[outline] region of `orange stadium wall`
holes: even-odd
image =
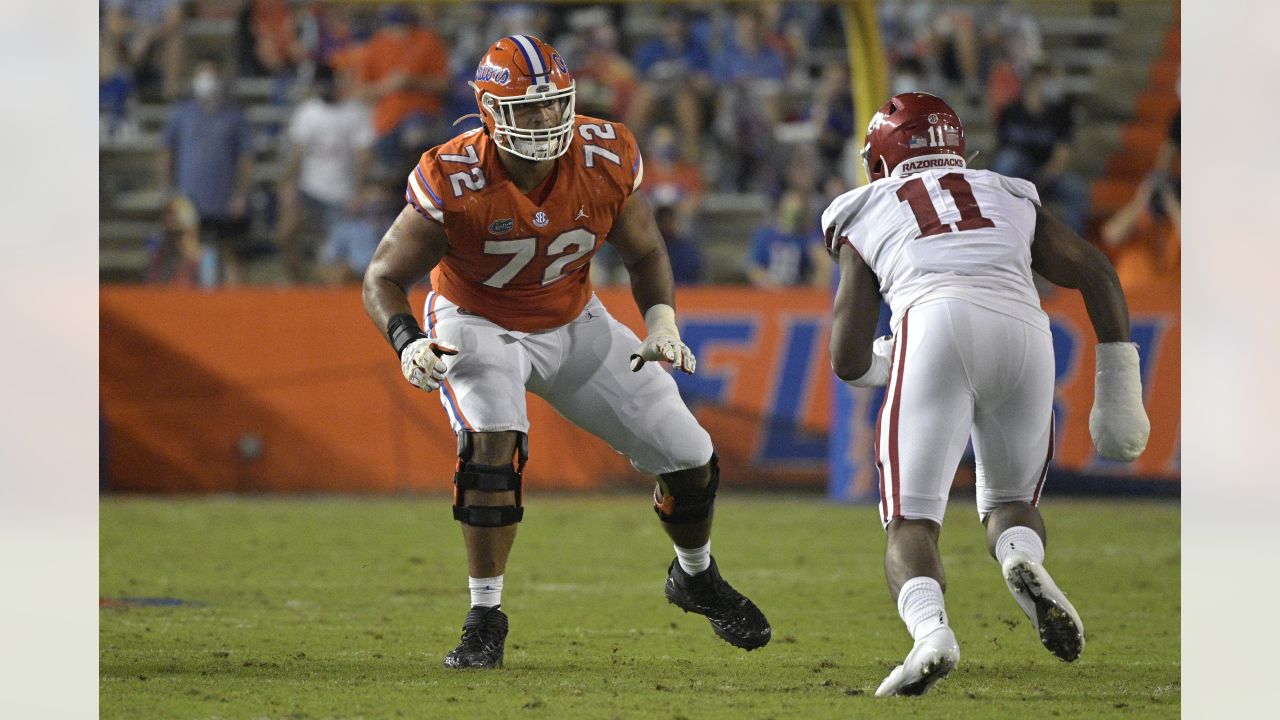
[[[363,313],[359,289],[249,289],[209,291],[113,286],[100,291],[100,379],[107,488],[134,491],[365,491],[448,490],[455,461],[455,442],[437,394],[426,395],[405,384],[391,350]],[[857,499],[875,488],[870,462],[828,465],[828,444],[858,452],[869,446],[865,424],[840,429],[849,442],[830,443],[831,410],[845,388],[834,383],[826,355],[829,296],[820,291],[769,292],[743,288],[681,288],[678,300],[685,339],[699,356],[698,374],[677,378],[684,396],[715,441],[727,479],[737,486],[824,488],[832,475],[834,495]],[[1130,295],[1135,337],[1143,346],[1143,372],[1153,430],[1148,452],[1137,462],[1123,466],[1096,459],[1090,448],[1086,419],[1092,401],[1093,337],[1077,294],[1063,292],[1048,301],[1059,361],[1057,469],[1111,477],[1139,477],[1177,483],[1179,475],[1180,338],[1177,284]],[[567,422],[537,397],[529,397],[531,459],[525,473],[528,489],[574,489],[610,486],[647,487],[649,481],[603,443]],[[615,316],[635,329],[643,325],[626,289],[603,289],[599,294]],[[414,292],[415,307],[421,307],[424,292]]]

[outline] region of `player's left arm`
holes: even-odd
[[[880,386],[887,382],[892,348],[892,337],[875,339],[881,300],[878,279],[855,248],[846,242],[839,246],[840,278],[833,306],[833,319],[830,344],[831,365],[837,376],[842,380],[856,387]]]
[[[633,297],[645,320],[649,335],[632,356],[631,367],[635,372],[647,361],[655,360],[668,362],[685,373],[694,373],[697,359],[681,339],[675,322],[674,301],[674,279],[664,241],[658,229],[651,206],[642,192],[632,192],[624,202],[607,239],[616,249],[630,276]]]
[[[1149,437],[1150,423],[1143,406],[1138,346],[1131,341],[1127,302],[1113,267],[1101,252],[1043,209],[1037,207],[1037,221],[1031,248],[1033,269],[1055,284],[1080,291],[1097,338],[1096,355],[1095,398],[1089,421],[1090,434],[1099,453],[1106,458],[1128,462],[1136,459],[1144,450]]]

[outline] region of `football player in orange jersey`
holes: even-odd
[[[463,525],[472,599],[460,643],[443,661],[450,668],[501,667],[508,620],[500,608],[504,570],[522,514],[521,477],[527,454],[526,390],[540,396],[571,421],[606,441],[641,471],[658,476],[654,507],[676,550],[664,590],[670,603],[707,617],[718,636],[747,651],[768,643],[772,629],[757,607],[723,580],[709,551],[712,513],[719,477],[711,440],[684,404],[662,362],[689,374],[695,371],[695,357],[681,341],[674,315],[672,270],[649,204],[638,189],[644,168],[634,137],[622,124],[574,114],[575,85],[560,54],[536,37],[516,34],[493,43],[479,64],[472,84],[483,125],[426,152],[409,177],[404,210],[384,236],[364,277],[364,308],[395,349],[407,381],[427,392],[437,390],[459,441],[453,515]],[[613,244],[626,265],[649,334],[643,342],[608,313],[590,287],[589,266],[593,253],[605,240]],[[431,289],[424,308],[425,330],[412,313],[406,291],[430,272]]]

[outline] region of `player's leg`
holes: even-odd
[[[515,540],[517,524],[523,515],[521,492],[522,468],[528,456],[526,434],[517,431],[473,432],[463,430],[459,435],[458,467],[455,477],[454,517],[460,521],[468,560],[468,584],[471,597],[471,607],[465,620],[460,642],[444,659],[445,666],[453,668],[493,668],[502,666],[509,620],[500,608],[506,563]]]
[[[656,363],[648,363],[637,372],[630,371],[629,356],[639,342],[634,333],[611,317],[595,298],[581,317],[558,333],[568,346],[561,363],[530,382],[530,389],[547,399],[565,418],[609,443],[614,449],[628,457],[638,470],[658,476],[654,507],[678,555],[669,567],[665,595],[682,609],[707,616],[717,636],[748,651],[768,643],[772,629],[755,604],[732,588],[722,577],[709,549],[712,518],[720,474],[710,438],[681,400],[673,378]]]
[[[522,519],[522,471],[528,456],[526,432],[528,428],[523,382],[529,373],[529,361],[520,345],[503,341],[501,328],[479,317],[457,313],[457,308],[434,292],[428,296],[426,331],[460,348],[460,354],[451,359],[448,376],[441,386],[440,398],[457,436],[458,459],[454,475],[454,518],[460,522],[467,555],[471,605],[458,646],[444,657],[447,668],[490,668],[502,666],[508,619],[501,609],[505,567],[516,536],[517,523]]]
[[[1005,349],[984,364],[984,376],[980,381],[986,386],[975,415],[974,443],[977,475],[977,501],[980,518],[985,526],[989,551],[999,564],[1008,589],[1032,623],[1045,647],[1066,662],[1078,658],[1084,648],[1084,630],[1081,618],[1045,568],[1045,525],[1037,506],[1053,450],[1053,426],[1052,405],[1054,368],[1051,339],[1045,332],[1026,324],[1001,318],[983,343]]]
[[[938,542],[951,482],[967,443],[972,420],[972,394],[951,319],[950,302],[933,302],[909,309],[898,329],[890,380],[878,425],[877,455],[880,472],[882,521],[886,528],[885,573],[890,592],[914,644],[903,663],[893,669],[877,689],[877,696],[924,694],[957,665],[960,652],[944,606],[945,577]]]

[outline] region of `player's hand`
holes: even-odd
[[[1095,400],[1089,419],[1090,434],[1094,445],[1100,455],[1108,459],[1128,462],[1137,458],[1145,450],[1150,430],[1150,423],[1142,404],[1142,392],[1136,343],[1104,343],[1097,346],[1097,371],[1095,379]]]
[[[407,345],[401,353],[402,373],[411,384],[427,392],[431,392],[439,388],[447,372],[447,366],[442,357],[458,355],[459,349],[438,339],[428,338],[421,338]]]
[[[687,374],[693,374],[696,369],[696,358],[691,350],[681,341],[677,338],[669,335],[652,335],[646,338],[630,357],[630,367],[633,372],[637,371],[648,361],[662,361],[669,362],[673,368],[678,369]]]

